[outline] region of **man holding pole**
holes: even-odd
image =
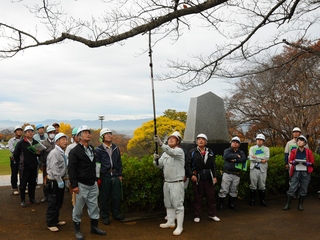
[[[169,136],[168,141],[168,145],[162,143],[161,139],[157,136],[155,136],[155,142],[161,147],[164,152],[160,158],[158,154],[154,154],[154,165],[162,169],[163,169],[164,179],[163,194],[164,192],[164,202],[167,212],[167,217],[168,219],[166,223],[160,224],[160,228],[175,228],[175,216],[177,219],[177,228],[174,230],[173,235],[179,235],[183,232],[184,210],[184,188],[185,166],[185,155],[183,150],[179,147],[181,140],[181,136],[179,132],[175,131]]]

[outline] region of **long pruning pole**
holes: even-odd
[[[154,86],[153,71],[152,53],[151,40],[151,29],[149,32],[149,53],[150,63],[149,63],[151,75],[151,79],[152,93],[153,106],[154,124],[154,133],[155,137],[157,134],[156,121],[156,117],[155,100]],[[159,144],[155,143],[155,153],[158,154],[158,145]],[[158,162],[157,163],[158,165]]]

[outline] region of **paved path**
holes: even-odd
[[[225,209],[217,214],[222,222],[214,222],[208,218],[205,209],[203,209],[201,223],[194,223],[191,209],[186,210],[184,225],[184,230],[181,236],[172,236],[173,229],[163,229],[159,228],[159,224],[164,222],[164,211],[162,210],[150,214],[141,212],[136,212],[126,213],[126,221],[122,222],[111,220],[111,225],[105,226],[99,220],[99,226],[103,229],[107,231],[107,236],[103,237],[90,234],[90,221],[86,210],[84,209],[81,228],[86,240],[100,239],[117,240],[125,240],[129,239],[138,240],[169,240],[174,239],[187,240],[196,239],[201,240],[222,239],[243,240],[251,239],[249,240],[306,239],[320,239],[319,231],[320,205],[320,200],[315,193],[308,193],[304,204],[305,210],[300,212],[297,208],[298,201],[293,199],[292,203],[291,210],[287,211],[282,210],[286,200],[284,194],[276,198],[268,199],[269,207],[263,207],[259,205],[251,207],[244,201],[237,202],[237,206],[238,210]],[[2,186],[0,189],[0,239],[10,240],[23,239],[44,240],[71,239],[75,239],[73,229],[71,216],[72,210],[70,194],[66,192],[63,207],[60,212],[60,219],[66,221],[67,225],[60,228],[60,232],[54,233],[47,231],[45,220],[46,204],[35,205],[30,205],[25,208],[21,208],[19,197],[12,194],[10,186]],[[36,189],[36,199],[42,198],[42,189]],[[8,181],[6,177],[2,177],[3,181]]]
[[[11,176],[9,175],[0,175],[0,186],[11,186],[10,180]],[[38,184],[42,184],[43,182],[42,177],[42,173],[40,173],[38,177]]]

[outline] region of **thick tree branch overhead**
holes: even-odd
[[[25,4],[31,17],[38,20],[34,28],[25,29],[8,22],[4,19],[0,19],[0,58],[9,58],[24,50],[41,46],[51,45],[69,41],[75,41],[91,48],[97,48],[123,42],[124,41],[152,30],[154,44],[171,38],[177,43],[182,35],[188,33],[190,29],[201,28],[206,31],[201,42],[194,43],[199,47],[196,51],[185,55],[181,54],[176,59],[168,61],[167,70],[160,75],[155,77],[159,80],[175,80],[182,91],[201,85],[215,78],[236,78],[255,73],[252,69],[253,64],[263,65],[264,54],[274,53],[282,46],[294,44],[299,41],[309,40],[316,43],[319,39],[319,35],[314,30],[320,28],[320,2],[312,0],[181,0],[153,0],[149,1],[141,0],[120,0],[116,1],[106,0],[101,1],[106,6],[102,9],[91,8],[94,12],[77,13],[77,6],[87,4],[88,8],[94,5],[94,2],[82,3],[78,1],[71,2],[52,0],[23,0],[12,2],[12,9],[17,4]],[[301,50],[304,46],[295,46]],[[204,51],[201,46],[208,46]]]

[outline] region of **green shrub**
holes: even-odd
[[[162,189],[163,181],[162,171],[153,165],[153,157],[147,156],[139,159],[126,156],[128,155],[122,155],[123,171],[123,199],[124,199],[122,207],[124,211],[138,211],[143,209],[151,211],[153,209],[163,205],[163,193]]]
[[[123,196],[124,200],[122,205],[123,211],[139,211],[144,210],[151,211],[158,208],[163,208],[163,178],[162,171],[153,165],[153,156],[146,156],[142,158],[135,158],[124,155],[122,156],[123,168]],[[279,147],[271,147],[270,150],[271,156],[268,165],[267,181],[266,185],[267,189],[267,196],[278,194],[285,194],[289,187],[288,180],[288,171],[285,167],[284,162],[284,149]],[[248,171],[242,171],[240,176],[241,178],[240,184],[238,189],[239,193],[238,195],[239,199],[244,199],[248,198],[250,179],[250,171],[248,167]],[[320,155],[314,153],[315,159],[315,165],[311,180],[309,187],[309,191],[319,190],[320,176]],[[223,165],[224,161],[222,156],[216,156],[217,176],[219,182],[215,185],[217,194],[220,189]],[[186,190],[185,195],[185,205],[186,209],[192,204],[193,196],[190,182],[189,186]]]

